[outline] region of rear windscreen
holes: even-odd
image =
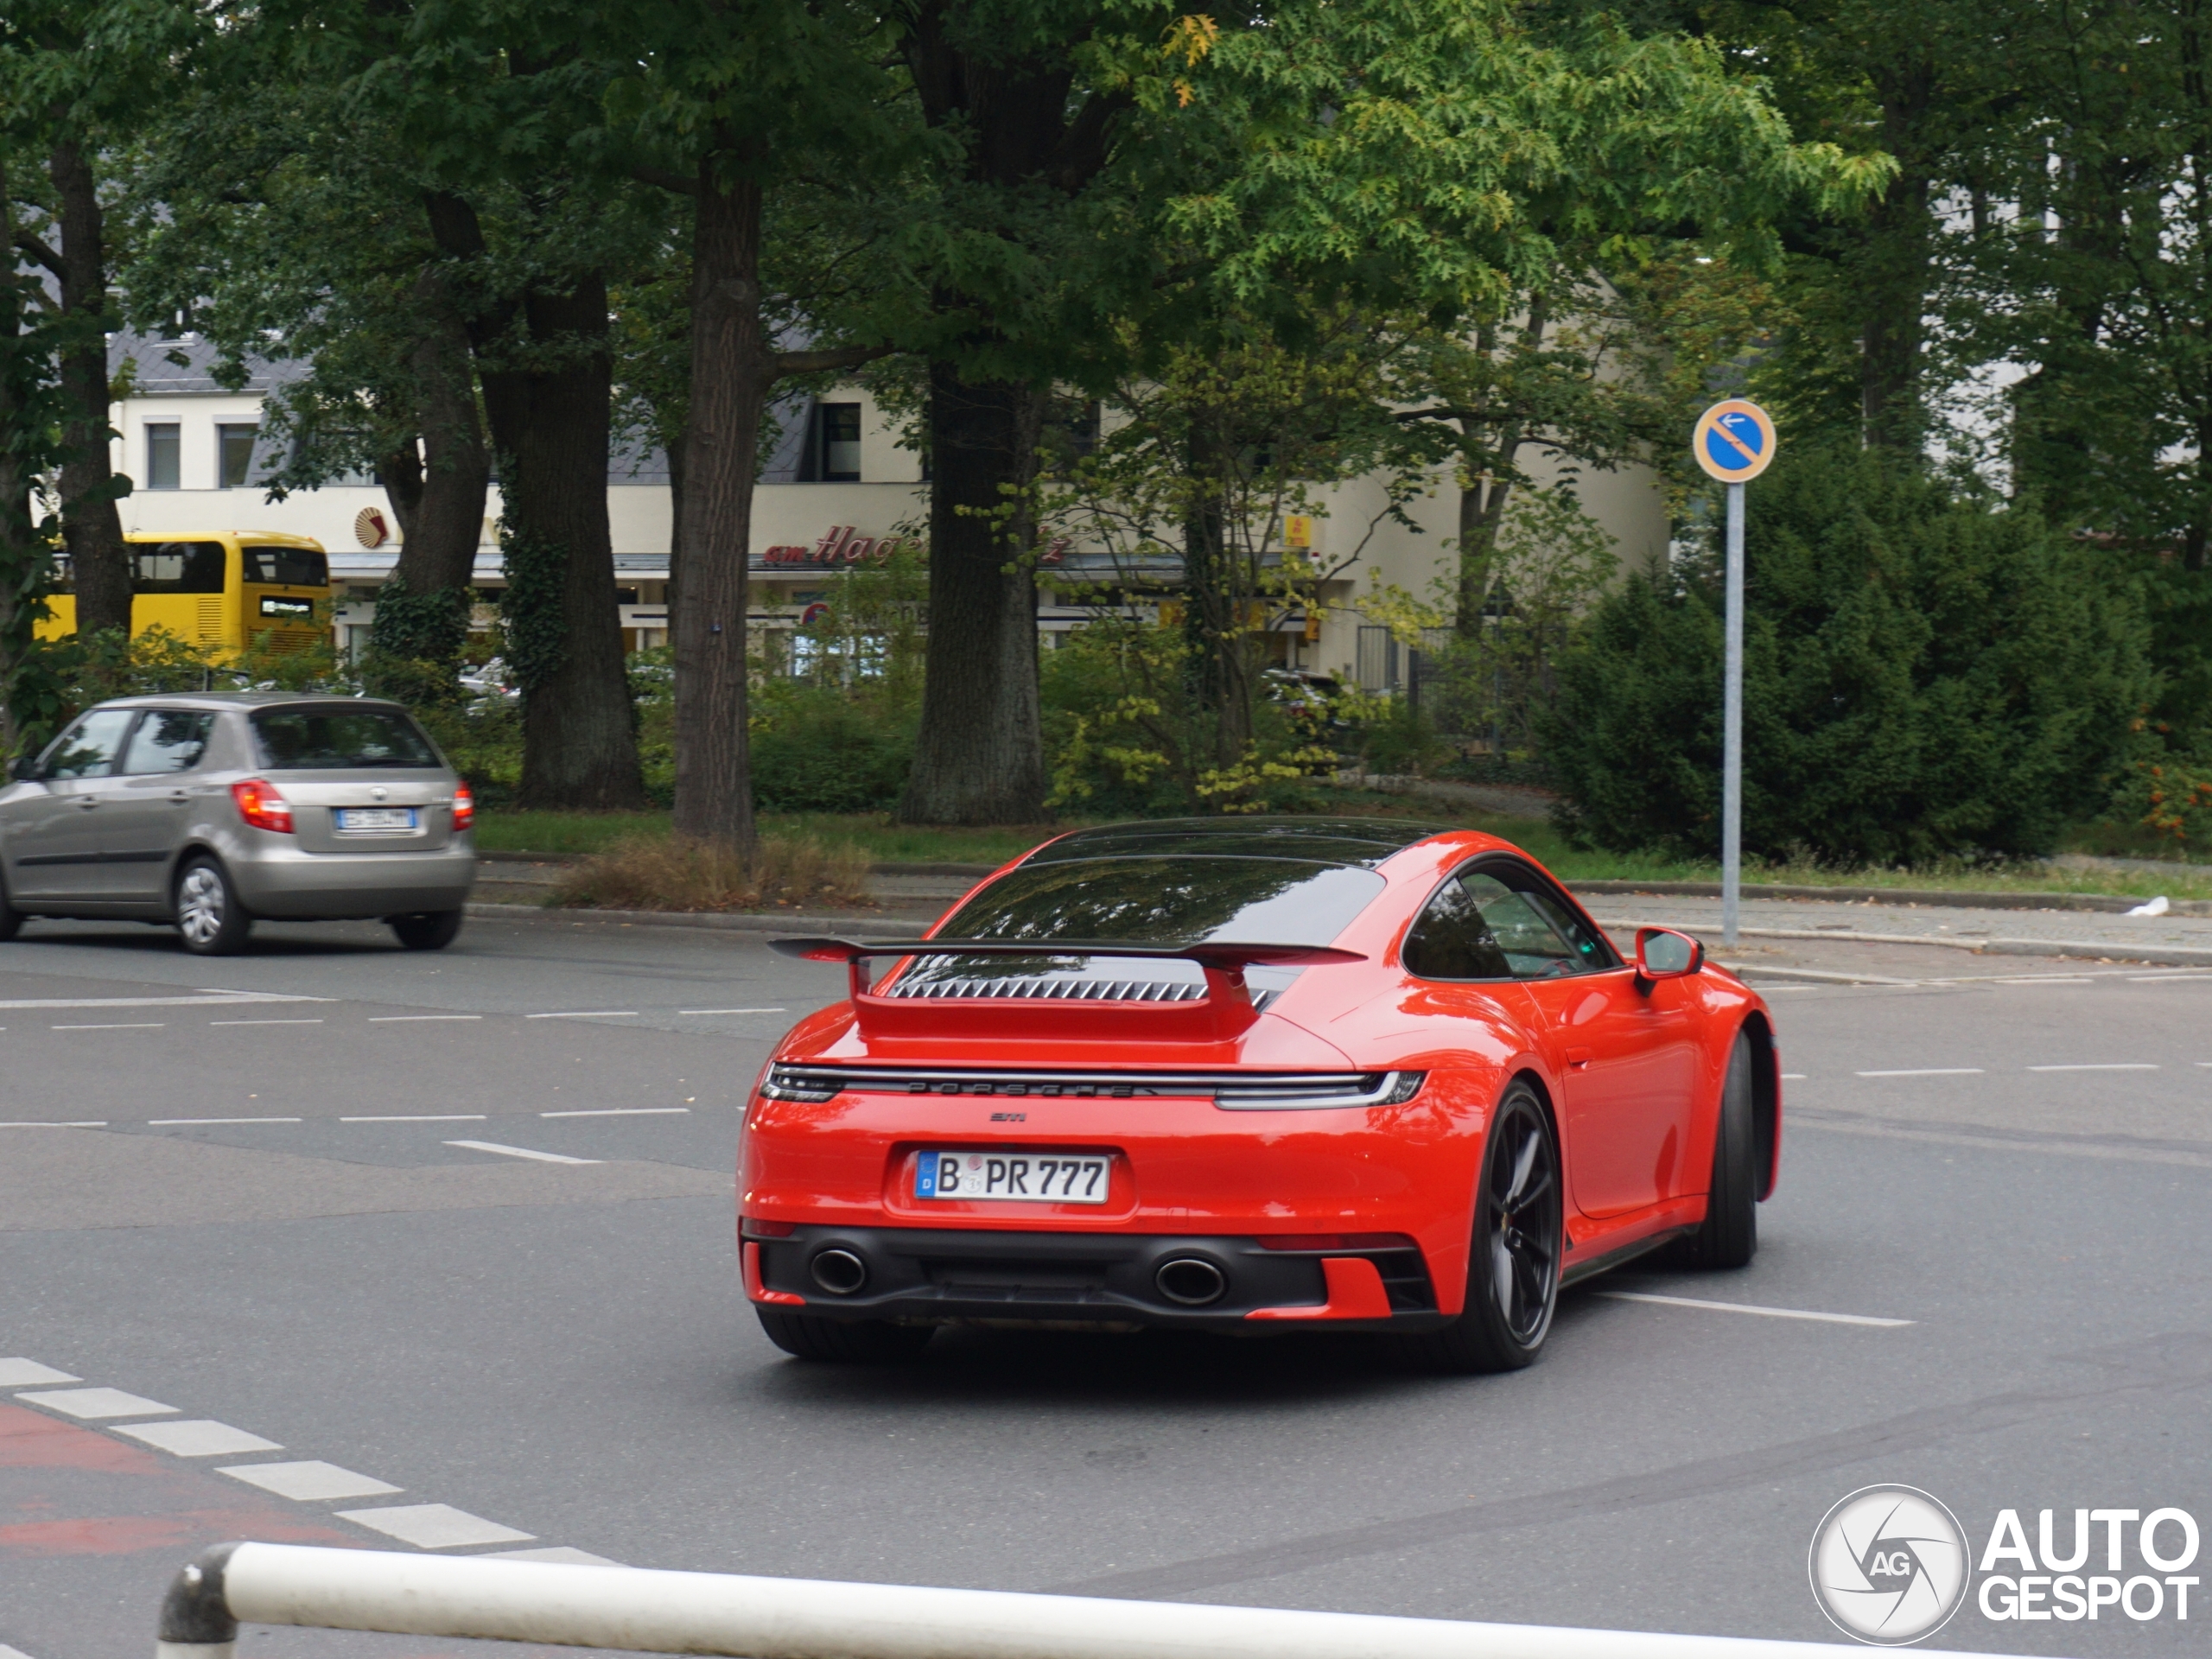
[[[327,586],[328,576],[327,555],[318,551],[283,546],[258,545],[242,548],[245,582],[310,586]]]
[[[1329,944],[1387,885],[1373,870],[1279,858],[1181,856],[1173,858],[1115,858],[1017,867],[971,898],[938,930],[939,937],[1001,940],[1059,940],[1173,944],[1224,941],[1319,945]],[[995,979],[1139,978],[1157,982],[1197,982],[1201,976],[1195,963],[1086,957],[1078,950],[1054,957],[917,957],[902,978],[910,986],[984,976]],[[1255,988],[1281,988],[1297,971],[1255,968],[1246,976]]]
[[[372,709],[272,709],[256,713],[251,720],[263,766],[274,770],[336,770],[355,768],[433,768],[442,765],[435,750],[406,716],[397,710]]]

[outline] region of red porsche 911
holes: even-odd
[[[1626,962],[1562,887],[1516,847],[1481,833],[1386,820],[1260,818],[1155,822],[1084,830],[1039,846],[977,887],[923,940],[778,939],[785,954],[849,964],[851,996],[801,1021],[781,1043],[748,1104],[739,1150],[740,1248],[745,1288],[772,1340],[805,1358],[883,1360],[916,1352],[947,1323],[1114,1331],[1159,1326],[1251,1334],[1319,1329],[1405,1335],[1450,1370],[1511,1370],[1537,1357],[1561,1287],[1671,1242],[1696,1265],[1741,1267],[1756,1249],[1756,1209],[1777,1178],[1781,1093],[1770,1014],[1762,999],[1681,932],[1645,928]]]

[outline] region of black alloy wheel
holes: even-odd
[[[890,1363],[917,1357],[934,1336],[935,1326],[898,1325],[880,1320],[847,1321],[756,1305],[755,1310],[764,1332],[779,1349],[800,1359],[852,1363]]]
[[[1556,1305],[1562,1256],[1563,1201],[1556,1145],[1542,1103],[1527,1083],[1516,1082],[1500,1103],[1486,1140],[1477,1200],[1466,1307],[1451,1326],[1418,1341],[1438,1368],[1455,1373],[1485,1373],[1521,1369],[1535,1361],[1548,1335]]]

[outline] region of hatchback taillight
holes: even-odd
[[[282,833],[292,833],[295,828],[292,808],[273,785],[261,779],[250,779],[233,783],[230,788],[243,820],[250,827]]]
[[[474,804],[472,792],[464,782],[457,782],[454,788],[452,804],[452,830],[456,832],[467,830],[472,827],[474,812]]]

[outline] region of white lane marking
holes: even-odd
[[[538,1020],[557,1018],[588,1018],[639,1017],[637,1011],[563,1011],[524,1014],[525,1020]]]
[[[2039,976],[1996,978],[1989,982],[2009,985],[2088,984],[2095,982],[2094,979],[2085,976]]]
[[[2142,983],[2169,982],[2197,982],[2212,983],[2212,975],[2198,971],[2136,976],[2128,976],[2129,982]]]
[[[89,1031],[126,1029],[159,1029],[166,1027],[162,1022],[137,1022],[131,1023],[81,1024],[54,1025],[48,1028],[57,1031],[73,1030]]]
[[[150,996],[111,998],[29,999],[0,1001],[0,1010],[120,1008],[189,1006],[201,1007],[226,1006],[226,1002],[204,994],[193,995]],[[336,1000],[317,996],[263,993],[217,993],[231,1004],[322,1002]]]
[[[31,1656],[25,1654],[22,1650],[6,1643],[0,1643],[0,1659],[31,1659]]]
[[[0,1128],[104,1128],[108,1126],[107,1121],[35,1122],[28,1121],[0,1122]]]
[[[569,1547],[551,1547],[487,1552],[487,1557],[574,1566],[613,1567],[621,1565],[607,1558]],[[5,1652],[0,1652],[0,1659],[6,1659]]]
[[[1782,1080],[1807,1080],[1807,1074],[1779,1074]]]
[[[649,1109],[602,1109],[540,1112],[541,1118],[568,1118],[643,1115],[688,1115],[688,1107]]]
[[[223,1020],[209,1021],[210,1027],[280,1026],[288,1026],[325,1023],[321,1017],[309,1018]]]
[[[259,1117],[221,1117],[148,1121],[149,1126],[184,1126],[247,1124],[265,1122],[273,1123],[298,1123],[303,1120],[296,1116],[263,1116]]]
[[[678,1009],[678,1014],[683,1015],[721,1015],[772,1014],[786,1013],[787,1009],[781,1007],[742,1007],[739,1008],[699,1009]]]
[[[483,1544],[527,1542],[535,1535],[484,1519],[446,1504],[430,1503],[334,1512],[340,1517],[423,1548],[447,1548]]]
[[[217,1455],[240,1455],[285,1449],[279,1444],[213,1420],[181,1420],[116,1426],[116,1432],[176,1456],[191,1458]]]
[[[1906,1326],[1916,1323],[1911,1320],[1739,1304],[1643,1293],[1603,1289],[1594,1294],[1610,1299],[1770,1317],[1886,1328]]]
[[[1923,1069],[1858,1071],[1853,1074],[1860,1077],[1875,1078],[1929,1077],[1984,1074],[1982,1068],[1928,1068]]]
[[[367,1023],[392,1023],[441,1021],[467,1021],[480,1020],[484,1017],[480,1014],[423,1014],[403,1016],[370,1016]]]
[[[19,1388],[43,1384],[78,1383],[80,1378],[25,1357],[0,1357],[0,1388]]]
[[[86,1421],[115,1417],[174,1414],[178,1408],[111,1388],[88,1388],[74,1389],[17,1394],[14,1399],[48,1408]]]
[[[341,1116],[339,1121],[342,1123],[415,1122],[440,1122],[486,1121],[486,1114],[468,1115],[409,1115],[361,1116]]]
[[[2101,1063],[2098,1064],[2079,1064],[2031,1065],[2024,1069],[2031,1072],[2118,1071],[2150,1071],[2160,1069],[2157,1065],[2150,1063]]]
[[[405,1489],[319,1459],[222,1467],[217,1472],[285,1497],[300,1501],[319,1501],[390,1495]]]
[[[448,1146],[522,1159],[567,1165],[594,1165],[601,1160],[580,1158],[494,1143],[467,1140],[457,1140],[443,1142]]]

